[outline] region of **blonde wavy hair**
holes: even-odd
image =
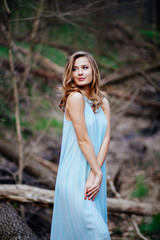
[[[81,87],[77,86],[74,82],[72,76],[73,67],[76,59],[80,58],[81,57],[86,57],[90,63],[92,68],[92,81],[90,85],[90,96],[92,101],[92,105],[94,113],[96,112],[96,109],[98,109],[100,105],[103,105],[102,99],[105,97],[106,97],[106,93],[99,90],[100,75],[99,70],[96,62],[92,55],[84,51],[78,51],[68,57],[65,65],[63,77],[63,83],[62,87],[59,88],[63,94],[62,98],[59,104],[59,106],[62,110],[63,112],[65,111],[66,101],[70,93],[74,92],[78,92],[82,93],[81,91]]]

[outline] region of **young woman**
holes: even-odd
[[[107,225],[106,185],[106,165],[105,160],[109,149],[110,137],[110,107],[108,101],[99,89],[100,74],[96,63],[93,57],[87,52],[80,51],[75,53],[67,59],[63,79],[63,90],[64,94],[60,104],[60,106],[64,112],[64,120],[62,142],[60,160],[55,189],[54,207],[50,240],[110,240],[110,236]]]

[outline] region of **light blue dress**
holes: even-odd
[[[64,113],[64,118],[62,142],[59,166],[56,182],[55,190],[54,207],[51,230],[50,240],[110,240],[110,236],[107,225],[107,214],[106,191],[106,163],[104,162],[101,168],[103,174],[103,178],[100,190],[94,201],[86,199],[84,199],[84,192],[85,184],[91,168],[84,156],[78,144],[77,137],[72,122],[67,120]],[[91,107],[91,101],[83,95],[85,102],[85,106],[84,113],[88,134],[94,147],[96,155],[97,156],[104,138],[107,126],[107,119],[102,109],[100,107],[95,114]]]

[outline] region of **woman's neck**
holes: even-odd
[[[81,91],[83,95],[85,95],[89,100],[91,98],[90,89],[89,87],[87,88],[84,89],[84,87]]]

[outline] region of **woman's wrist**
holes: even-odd
[[[103,177],[102,171],[100,171],[96,173],[96,176],[99,177]]]
[[[93,173],[94,175],[98,177],[103,177],[103,175],[101,169],[100,170],[96,170],[96,172],[92,170],[94,169],[91,168],[90,173],[94,172]]]

